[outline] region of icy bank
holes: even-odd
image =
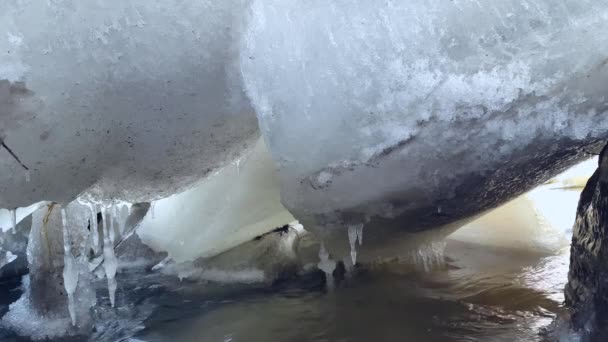
[[[557,6],[551,1],[524,2],[512,0],[499,2],[433,1],[384,1],[348,2],[254,0],[241,61],[246,88],[258,113],[260,127],[278,167],[283,203],[307,228],[322,227],[324,233],[358,223],[392,225],[397,230],[415,231],[454,221],[491,209],[547,180],[585,157],[581,149],[607,137],[606,99],[608,40],[608,7],[605,1],[567,1]]]

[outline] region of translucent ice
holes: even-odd
[[[319,251],[319,262],[317,265],[318,269],[322,270],[325,274],[326,278],[327,286],[328,289],[332,289],[334,282],[333,273],[336,268],[336,261],[332,260],[329,253],[326,249],[323,243],[321,243]]]
[[[213,256],[254,238],[276,227],[281,226],[294,220],[290,213],[281,205],[278,182],[272,161],[263,141],[261,139],[253,149],[241,159],[238,171],[236,164],[231,164],[222,168],[210,178],[201,182],[191,189],[167,198],[156,201],[154,218],[148,212],[137,232],[143,241],[157,251],[167,251],[175,261],[180,262]]]
[[[349,226],[348,229],[348,235],[350,248],[350,252],[352,263],[354,266],[356,263],[356,255],[357,257],[356,248],[356,244],[358,236],[357,231],[357,227],[355,226]]]
[[[108,284],[108,288],[111,305],[113,308],[115,304],[115,294],[117,287],[117,282],[115,278],[117,270],[117,259],[114,252],[114,241],[115,237],[114,228],[114,221],[112,213],[114,211],[113,206],[109,208],[103,207],[102,208],[103,226],[104,236],[104,245],[103,250],[104,256],[104,260],[103,264]]]
[[[71,319],[73,325],[76,325],[76,316],[74,296],[78,282],[78,277],[79,275],[77,267],[75,264],[74,256],[72,254],[71,247],[70,234],[67,221],[67,216],[65,208],[61,208],[64,246],[64,264],[63,275],[64,285],[68,298],[68,307]]]

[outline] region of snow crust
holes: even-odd
[[[237,46],[246,7],[246,0],[208,1],[189,1],[172,4],[159,0],[136,0],[116,3],[56,1],[5,1],[0,4],[0,137],[30,171],[26,171],[4,148],[0,148],[0,208],[22,207],[41,200],[69,203],[80,193],[88,189],[99,199],[122,199],[136,202],[168,196],[186,188],[218,168],[238,158],[243,150],[255,142],[258,136],[256,117],[243,92],[239,75]]]
[[[308,228],[366,222],[374,217],[393,218],[411,213],[412,218],[438,213],[449,222],[492,208],[546,180],[584,157],[580,148],[608,136],[606,91],[608,40],[608,2],[591,0],[556,2],[511,0],[495,2],[420,0],[400,2],[376,0],[362,2],[334,1],[258,0],[252,4],[241,60],[246,89],[258,114],[261,129],[278,167],[284,205]],[[417,222],[401,222],[403,229],[418,230]],[[463,212],[455,212],[454,206],[472,206]]]

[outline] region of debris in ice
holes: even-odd
[[[68,297],[68,307],[72,324],[72,325],[76,326],[76,317],[74,295],[78,282],[79,275],[77,266],[71,251],[71,245],[69,231],[67,224],[67,218],[66,209],[62,207],[61,212],[63,232],[64,254],[64,263],[63,276],[64,284]]]
[[[11,221],[11,225],[12,233],[15,234],[16,232],[17,220],[16,213],[16,209],[14,209],[10,211]]]
[[[115,305],[115,295],[117,284],[115,277],[117,269],[117,259],[114,252],[114,221],[111,217],[108,219],[106,208],[102,205],[103,228],[104,232],[104,245],[103,249],[104,259],[103,263],[108,283],[108,288],[111,305],[113,308]]]

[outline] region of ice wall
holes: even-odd
[[[237,158],[244,149],[254,143],[258,136],[256,118],[242,90],[237,60],[237,45],[246,6],[246,0],[172,2],[136,0],[106,3],[61,0],[48,1],[24,0],[0,2],[0,138],[21,161],[17,161],[4,147],[0,148],[0,208],[23,207],[43,199],[67,204],[88,187],[99,198],[120,198],[136,202],[170,195],[187,187],[226,163]]]
[[[240,60],[246,89],[257,111],[261,128],[279,170],[283,202],[306,227],[323,226],[326,232],[331,225],[342,227],[372,220],[395,225],[395,229],[413,231],[470,216],[500,204],[541,183],[585,157],[581,148],[608,136],[606,109],[608,37],[608,2],[591,0],[562,2],[509,0],[492,2],[421,0],[397,2],[381,0],[363,1],[334,1],[254,0]]]
[[[187,191],[156,201],[142,222],[138,232],[143,241],[158,251],[167,251],[174,260],[180,262],[216,255],[277,227],[295,220],[280,203],[278,181],[272,160],[263,141],[259,140],[255,146],[247,155],[235,162],[222,168],[210,177]]]

